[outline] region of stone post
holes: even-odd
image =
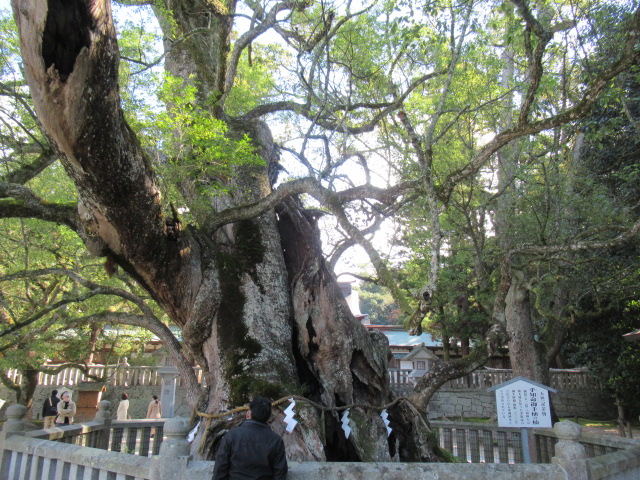
[[[579,443],[579,438],[581,434],[581,426],[571,421],[563,421],[555,423],[554,430],[559,440],[555,447],[555,455],[552,459],[552,463],[560,465],[565,471],[567,475],[567,480],[584,480],[589,478],[589,471],[587,463],[587,457],[585,449],[583,445]]]
[[[176,367],[172,365],[166,365],[159,368],[158,373],[162,379],[161,396],[160,400],[162,404],[163,416],[165,418],[170,418],[174,416],[175,404],[175,398],[177,379],[179,373]]]
[[[190,450],[190,445],[186,438],[189,431],[189,419],[181,417],[175,417],[166,421],[164,425],[164,434],[166,438],[162,443],[158,456],[152,457],[151,480],[171,480],[181,478],[186,478],[186,471],[188,464],[191,459]]]
[[[111,402],[104,400],[98,403],[98,410],[93,421],[103,423],[103,430],[96,435],[94,439],[94,448],[100,448],[98,449],[108,450],[108,443],[110,435],[111,423],[110,412]]]
[[[26,406],[15,404],[8,407],[6,412],[7,420],[4,424],[0,436],[0,442],[4,441],[4,439],[16,434],[21,435],[26,431],[25,419],[27,411]]]
[[[4,424],[1,432],[0,433],[0,474],[4,479],[8,473],[4,471],[5,466],[4,455],[4,443],[5,439],[14,435],[24,435],[26,429],[26,425],[24,420],[26,416],[27,410],[23,405],[16,404],[9,406],[6,412],[7,420]]]

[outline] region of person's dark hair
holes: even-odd
[[[58,391],[54,389],[51,393],[51,395],[52,397],[57,396],[58,392]]]
[[[127,400],[128,398],[128,394],[126,393],[122,393],[121,399],[123,400]]]
[[[158,397],[155,395],[152,396],[152,397],[156,404],[158,404]]]
[[[271,402],[267,399],[263,397],[255,397],[250,404],[251,415],[251,419],[261,422],[266,423],[269,419],[271,415]]]

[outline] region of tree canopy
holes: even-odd
[[[104,278],[81,278],[65,268],[63,275],[91,291],[103,289],[128,301],[132,311],[119,312],[119,322],[144,326],[168,343],[189,392],[190,404],[210,413],[245,401],[256,394],[279,397],[297,390],[333,409],[352,404],[384,405],[392,398],[386,378],[386,351],[382,339],[370,335],[349,313],[330,268],[349,246],[360,245],[369,256],[378,281],[391,290],[410,330],[422,330],[424,319],[439,325],[443,335],[476,339],[468,357],[438,365],[422,379],[410,402],[392,408],[400,449],[379,434],[386,429],[365,408],[353,408],[352,417],[360,425],[347,442],[340,433],[337,413],[329,417],[323,449],[313,420],[289,441],[301,452],[299,458],[429,460],[436,453],[412,408],[424,408],[433,393],[444,382],[481,366],[494,349],[509,341],[515,371],[543,382],[585,292],[584,275],[600,252],[632,242],[640,225],[633,208],[622,204],[597,181],[585,182],[583,151],[609,136],[606,128],[595,128],[601,137],[586,137],[583,123],[594,106],[619,104],[628,107],[633,89],[623,87],[633,77],[639,58],[640,12],[636,1],[606,4],[596,1],[270,2],[130,1],[120,3],[148,7],[115,28],[109,2],[12,2],[18,41],[7,19],[3,29],[3,168],[0,180],[0,216],[3,222],[21,217],[62,225],[82,240],[90,254],[103,258],[109,274],[116,266],[130,276],[126,290]],[[395,262],[375,249],[372,237],[382,225],[394,224],[405,262]],[[323,257],[318,222],[331,217],[337,244],[328,263]],[[180,344],[162,321],[159,311],[183,332]],[[192,363],[203,367],[207,388],[196,383]],[[65,174],[58,197],[47,175]],[[204,442],[214,447],[217,436],[215,428],[202,434]],[[152,14],[160,32],[144,26]],[[625,108],[634,125],[634,108]]]

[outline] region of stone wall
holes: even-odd
[[[141,419],[145,418],[148,405],[151,400],[153,395],[157,395],[160,399],[160,386],[137,386],[128,388],[118,387],[107,387],[107,391],[103,394],[102,399],[110,401],[112,405],[112,418],[115,418],[118,404],[122,393],[127,393],[129,397],[129,414],[132,419]],[[37,419],[41,418],[42,406],[45,399],[50,395],[52,390],[58,390],[59,395],[66,390],[73,392],[73,400],[77,401],[77,386],[71,386],[60,385],[56,386],[37,387],[33,405],[32,418]],[[176,390],[175,409],[174,416],[184,416],[189,417],[191,414],[191,408],[185,403],[185,388],[177,386]],[[0,386],[0,399],[6,400],[7,402],[0,411],[0,416],[4,418],[4,412],[9,405],[15,403],[15,395],[4,386]],[[90,420],[93,418],[77,418],[76,421],[83,421]]]
[[[440,418],[444,416],[449,418],[464,417],[490,418],[496,415],[495,394],[484,389],[442,389],[433,396],[428,408],[430,418]],[[562,418],[582,417],[598,419],[615,419],[617,414],[614,404],[613,398],[596,390],[567,390],[552,395],[552,400],[558,416]],[[147,407],[154,394],[160,397],[160,386],[136,386],[127,388],[119,387],[109,387],[102,399],[111,401],[114,419],[121,393],[126,392],[129,396],[130,406],[129,413],[132,419],[145,418]],[[73,399],[77,399],[76,387],[58,386],[37,387],[34,401],[33,418],[39,418],[43,402],[54,388],[61,392],[68,389],[74,392]],[[191,410],[185,401],[185,388],[176,387],[175,416],[190,416]],[[0,413],[10,404],[15,402],[15,395],[3,386],[0,386],[0,398],[8,401]]]
[[[495,393],[480,389],[440,389],[432,398],[428,408],[430,418],[450,417],[473,417],[488,418],[496,416]],[[582,417],[598,419],[611,419],[616,417],[616,411],[613,398],[596,390],[576,390],[574,391],[562,391],[551,395],[551,399],[559,417],[563,418]]]

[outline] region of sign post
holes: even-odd
[[[549,392],[556,393],[554,389],[520,376],[488,389],[488,391],[495,391],[498,421],[499,427],[510,427],[521,428],[521,437],[523,453],[525,463],[531,463],[531,458],[527,428],[551,428],[552,424],[549,397]]]

